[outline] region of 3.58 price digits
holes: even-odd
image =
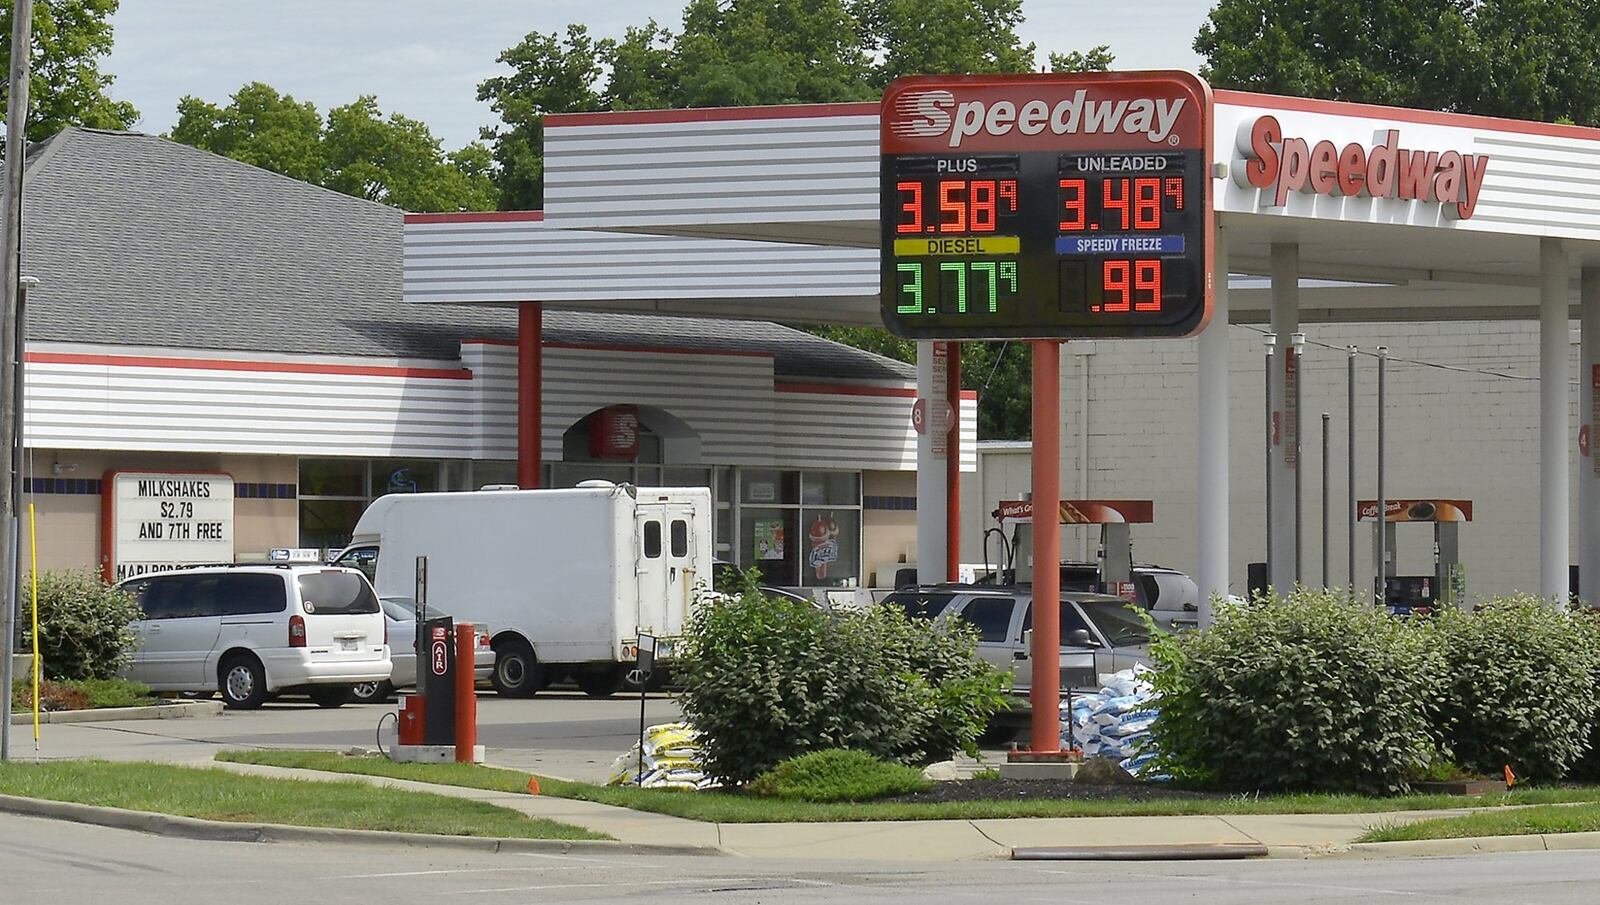
[[[1094,181],[1083,178],[1063,178],[1058,180],[1059,214],[1058,230],[1064,233],[1101,230],[1120,231],[1158,230],[1162,228],[1163,211],[1169,208],[1176,213],[1183,210],[1183,180],[1178,177],[1141,177],[1137,178],[1106,178],[1093,188]],[[1097,216],[1091,218],[1091,204],[1095,205]]]
[[[997,313],[1002,294],[1014,298],[1018,291],[1017,263],[1013,261],[940,261],[934,269],[933,261],[899,262],[896,266],[900,275],[897,313],[904,315],[935,314],[939,312],[965,314],[975,302],[977,312]]]
[[[925,183],[921,181],[899,181],[897,187],[901,203],[901,215],[895,231],[903,235],[995,232],[1001,217],[1017,213],[1017,183],[1015,179],[993,180],[971,180],[959,179]],[[936,208],[924,213],[930,203]]]

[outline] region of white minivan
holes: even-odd
[[[360,570],[339,567],[292,565],[224,565],[192,568],[126,580],[118,586],[134,594],[144,616],[130,625],[137,643],[124,675],[161,692],[220,692],[227,707],[241,709],[257,708],[268,698],[284,691],[305,691],[320,706],[336,707],[350,700],[355,684],[389,680],[392,668],[384,618],[372,587]]]

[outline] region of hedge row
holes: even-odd
[[[1179,777],[1235,789],[1399,792],[1421,778],[1459,773],[1499,776],[1505,766],[1535,782],[1600,772],[1596,691],[1600,686],[1600,620],[1590,611],[1563,612],[1532,596],[1497,598],[1474,612],[1447,611],[1432,619],[1399,620],[1340,591],[1300,589],[1291,595],[1217,607],[1215,625],[1207,631],[1157,638],[1152,651],[1162,710],[1151,732],[1166,768]]]

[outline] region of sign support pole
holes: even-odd
[[[1600,267],[1584,267],[1581,272],[1580,305],[1581,326],[1580,367],[1580,454],[1578,471],[1579,539],[1579,568],[1578,577],[1580,596],[1590,607],[1600,606],[1600,464],[1600,453],[1596,449],[1596,441],[1600,436],[1600,381]]]
[[[961,432],[961,369],[960,356],[962,343],[949,341],[946,345],[946,371],[947,379],[946,394],[951,414],[945,463],[946,469],[946,516],[945,535],[946,580],[952,583],[960,582],[960,488]]]
[[[1060,479],[1059,360],[1061,344],[1059,340],[1037,340],[1032,343],[1032,394],[1033,620],[1031,693],[1031,750],[1036,753],[1052,753],[1060,750],[1060,606],[1060,517]]]

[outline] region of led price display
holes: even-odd
[[[932,339],[1187,335],[1202,326],[1209,311],[1211,222],[1205,125],[1209,95],[1202,82],[1184,74],[1119,74],[1055,76],[914,77],[896,82],[884,96],[881,177],[883,312],[886,324],[899,336]]]

